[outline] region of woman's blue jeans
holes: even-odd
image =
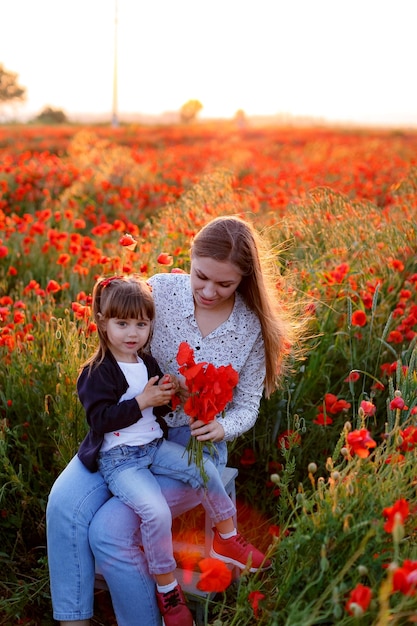
[[[96,570],[104,576],[110,591],[118,626],[160,626],[161,618],[156,602],[154,580],[149,572],[145,556],[139,547],[142,543],[139,519],[132,509],[111,495],[100,473],[90,473],[76,455],[55,482],[49,497],[47,509],[47,540],[51,590],[54,618],[59,621],[82,620],[92,618],[94,609],[94,579]],[[198,493],[190,486],[166,476],[158,476],[158,481],[164,496],[170,506],[173,517],[193,508],[201,502]],[[219,447],[219,471],[224,468],[227,458],[226,445],[223,441]],[[181,428],[170,429],[170,438],[186,442],[185,435],[181,435]]]

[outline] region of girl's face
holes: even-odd
[[[125,319],[113,318],[103,319],[104,329],[107,335],[108,346],[116,360],[122,362],[136,362],[137,358],[137,352],[147,343],[151,330],[151,320],[144,318],[135,319],[133,318]]]
[[[193,256],[191,267],[191,287],[196,306],[208,310],[215,310],[222,307],[227,303],[234,302],[234,294],[242,279],[242,274],[238,268],[232,263],[228,261],[218,261],[208,257],[203,257]]]

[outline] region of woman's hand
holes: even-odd
[[[197,440],[202,442],[206,441],[219,442],[223,440],[225,433],[222,425],[215,419],[206,424],[200,420],[196,420],[190,423],[191,435],[197,438]]]

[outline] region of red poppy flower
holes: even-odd
[[[365,415],[369,417],[374,416],[376,411],[376,407],[373,403],[369,401],[363,400],[360,405],[360,406],[363,410]]]
[[[0,307],[0,322],[5,322],[10,315],[10,310],[6,307]]]
[[[324,400],[326,408],[327,409],[337,402],[337,396],[333,394],[329,393],[326,393],[324,397]]]
[[[361,310],[358,310],[353,312],[352,317],[352,325],[354,326],[363,327],[366,325],[367,321],[367,317],[365,312]]]
[[[357,372],[350,372],[348,376],[344,379],[344,382],[357,382],[360,378],[360,374]]]
[[[336,395],[330,393],[326,393],[324,397],[324,404],[325,410],[321,411],[327,414],[332,414],[334,415],[344,410],[348,410],[352,405],[346,401],[342,399],[338,399]]]
[[[372,598],[372,591],[370,588],[359,583],[350,593],[348,600],[345,607],[346,611],[351,615],[359,617],[368,609],[370,602]]]
[[[412,292],[408,289],[402,289],[400,292],[400,298],[403,299],[407,300],[412,297]]]
[[[386,519],[384,526],[384,530],[388,533],[392,533],[395,524],[399,523],[403,525],[409,514],[409,504],[403,497],[394,503],[391,507],[387,507],[383,509],[383,515]]]
[[[83,305],[77,302],[72,302],[71,307],[74,314],[77,319],[81,319],[88,320],[91,316],[91,307]]]
[[[417,443],[417,427],[412,425],[401,431],[402,443],[399,447],[399,449],[405,452],[412,450],[416,447]]]
[[[181,342],[179,346],[176,359],[178,364],[182,367],[190,367],[195,365],[194,352],[187,342]]]
[[[56,262],[59,265],[65,266],[66,265],[71,261],[71,257],[69,254],[63,253],[58,258]]]
[[[281,530],[279,526],[277,525],[270,525],[268,529],[268,534],[269,534],[273,537],[280,537],[281,533]]]
[[[15,324],[23,323],[25,320],[25,316],[24,312],[20,311],[16,311],[14,314],[13,320]]]
[[[171,266],[173,263],[173,258],[172,256],[167,254],[168,253],[160,253],[158,257],[157,258],[157,263],[161,265]]]
[[[389,334],[387,338],[387,342],[389,343],[400,344],[404,341],[404,335],[398,330],[394,330],[389,333]]]
[[[367,458],[369,455],[369,449],[376,447],[376,442],[372,439],[368,430],[366,429],[361,429],[352,431],[347,435],[347,441],[349,449],[351,454],[355,454],[361,458]]]
[[[392,363],[385,363],[380,366],[381,372],[387,376],[391,376],[389,375],[396,372],[397,366],[397,361],[396,361]]]
[[[390,260],[389,258],[390,265],[393,269],[399,272],[402,272],[404,269],[404,263],[400,260],[391,258]]]
[[[403,563],[402,567],[398,567],[394,572],[393,577],[393,590],[398,591],[406,595],[412,596],[416,594],[417,588],[417,561],[405,560]]]
[[[258,619],[259,603],[261,601],[265,598],[265,595],[261,592],[257,590],[249,593],[248,598],[250,604],[251,604],[254,614],[255,618]]]
[[[205,558],[198,563],[202,573],[199,580],[197,583],[197,588],[206,592],[223,592],[230,584],[232,580],[232,572],[227,568],[226,564],[218,559],[210,558]]]
[[[327,415],[326,416],[323,412],[319,412],[316,417],[313,421],[313,423],[323,426],[329,425],[333,423],[333,421],[331,417]]]
[[[25,295],[31,291],[36,291],[40,286],[38,282],[33,279],[31,279],[28,284],[27,284],[23,290],[23,292]]]
[[[297,431],[287,430],[279,435],[277,443],[279,450],[284,446],[287,450],[293,445],[301,445],[301,436]]]
[[[130,250],[134,250],[137,244],[137,242],[132,235],[128,234],[124,234],[119,240],[119,244],[126,248]]]
[[[60,291],[61,289],[60,285],[55,280],[51,279],[48,283],[46,290],[49,293],[56,293]]]
[[[256,457],[254,452],[253,449],[249,448],[245,448],[242,455],[240,459],[240,464],[245,467],[249,467],[255,464],[256,460]]]

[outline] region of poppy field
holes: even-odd
[[[97,276],[136,272],[146,277],[155,273],[189,270],[189,242],[202,225],[217,215],[237,214],[253,222],[272,252],[278,299],[303,322],[303,340],[279,391],[262,403],[256,427],[229,445],[229,464],[237,468],[238,521],[243,533],[272,556],[273,568],[261,574],[244,573],[231,586],[214,561],[194,564],[208,590],[215,592],[206,608],[206,623],[227,626],[395,625],[414,624],[417,611],[417,508],[415,467],[417,451],[417,130],[310,127],[243,127],[221,122],[157,127],[0,126],[0,515],[1,525],[0,624],[52,625],[45,539],[45,507],[52,482],[75,453],[87,427],[75,389],[78,368],[95,346],[95,328],[91,318],[91,290]],[[98,616],[93,624],[110,624]]]

